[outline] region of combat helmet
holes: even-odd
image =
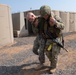
[[[41,16],[43,16],[47,14],[47,15],[51,15],[51,10],[50,6],[44,5],[40,7],[40,12]]]

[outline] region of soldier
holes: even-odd
[[[31,12],[30,11],[27,15],[27,19],[31,22],[32,26],[32,29],[33,31],[36,35],[36,39],[34,40],[33,51],[36,55],[39,55],[39,59],[40,63],[36,68],[37,69],[39,69],[43,67],[44,65],[43,64],[45,61],[44,51],[45,41],[40,32],[40,28],[39,28],[38,24],[41,19],[41,18],[36,16]]]
[[[45,5],[43,6],[41,6],[40,9],[40,14],[42,18],[42,19],[39,24],[39,25],[44,27],[42,27],[43,33],[45,35],[43,35],[46,39],[45,54],[46,52],[47,58],[48,56],[50,63],[50,68],[51,66],[50,71],[50,73],[54,73],[56,70],[57,63],[58,55],[60,51],[60,47],[50,39],[48,35],[46,33],[47,31],[51,33],[50,36],[51,34],[53,38],[58,40],[58,41],[62,42],[62,31],[64,28],[64,26],[60,18],[60,17],[54,15],[54,13],[52,16],[51,9],[49,6]]]
[[[38,17],[31,12],[28,12],[26,17],[29,22],[31,23],[33,32],[34,32],[34,34],[38,33],[38,29],[36,27],[38,24],[38,18],[37,20]]]

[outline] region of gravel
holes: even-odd
[[[33,44],[33,42],[35,38],[35,36],[29,36],[31,37],[16,38],[15,37],[15,41],[14,44],[5,46],[0,48],[1,53],[0,54],[0,75],[51,75],[53,74],[48,74],[48,73],[47,69],[45,69],[38,71],[35,70],[35,67],[39,64],[38,57],[37,55],[33,54],[32,50]],[[65,40],[65,45],[66,49],[70,50],[69,51],[68,53],[62,50],[61,51],[60,55],[59,56],[60,60],[59,61],[60,64],[56,71],[53,75],[76,75],[76,57],[75,57],[76,55],[73,55],[73,53],[76,54],[76,32],[70,32],[72,33],[67,33],[65,34],[64,32],[64,38],[66,41]],[[46,66],[50,66],[46,64],[49,64],[48,59],[46,59],[45,64]],[[63,66],[61,65],[65,65],[65,67]],[[69,57],[71,58],[68,58]]]

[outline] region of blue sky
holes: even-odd
[[[12,13],[19,12],[27,11],[31,9],[32,10],[38,9],[43,5],[48,5],[53,9],[51,10],[56,10],[69,11],[76,12],[76,0],[0,0],[0,4],[6,4],[10,6],[11,7],[11,11]]]

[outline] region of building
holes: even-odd
[[[18,36],[18,37],[31,35],[33,32],[32,31],[32,27],[30,23],[28,22],[26,18],[27,12],[30,12],[28,11],[24,11],[26,12],[14,13],[12,14],[13,24],[13,28],[14,36]],[[62,20],[64,23],[65,27],[63,31],[64,32],[71,32],[76,31],[76,13],[74,12],[68,12],[64,11],[52,10],[53,11],[55,15],[60,16]],[[39,14],[40,16],[39,11],[40,10],[31,10],[31,12],[32,12],[36,15],[38,16]]]

